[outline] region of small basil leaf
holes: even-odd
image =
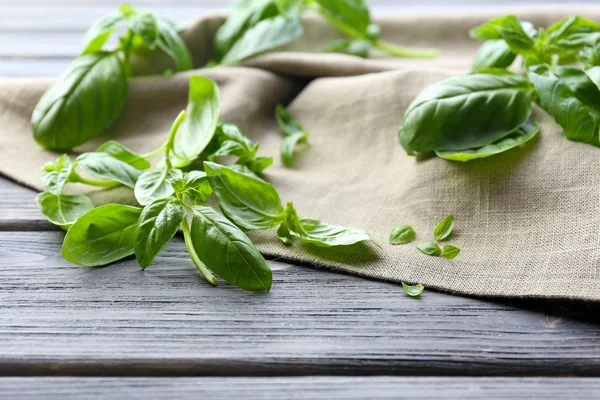
[[[245,33],[261,21],[275,17],[279,15],[280,11],[277,6],[273,1],[265,0],[255,0],[249,3],[244,7],[236,7],[235,11],[219,29],[215,35],[213,56],[216,61],[221,61],[238,40],[242,38]]]
[[[140,37],[141,37],[148,48],[153,49],[157,46],[159,35],[158,22],[154,15],[150,13],[135,13],[128,18],[128,23],[131,30]]]
[[[158,199],[145,207],[139,216],[137,234],[134,247],[136,258],[140,266],[144,269],[152,263],[155,257],[162,249],[174,236],[186,215],[186,209],[184,205],[175,198]]]
[[[441,254],[441,250],[437,244],[433,242],[423,242],[425,243],[420,243],[417,247],[420,251],[427,255],[434,256],[440,256]]]
[[[126,102],[128,85],[127,80],[127,71],[118,54],[100,52],[80,56],[70,65],[66,72],[57,79],[43,95],[34,109],[32,116],[32,125],[34,137],[39,144],[46,148],[55,150],[62,149],[70,149],[85,142],[101,133],[110,126],[120,114]]]
[[[539,124],[536,122],[528,121],[514,133],[493,143],[474,149],[470,149],[459,151],[436,151],[437,155],[442,158],[453,161],[467,162],[476,159],[489,157],[512,149],[522,145],[531,140],[539,133]]]
[[[46,163],[41,169],[47,173],[42,176],[42,181],[45,186],[47,191],[57,196],[61,194],[64,186],[68,181],[73,171],[74,165],[70,163],[69,157],[65,154],[57,159],[55,163]]]
[[[587,46],[581,49],[579,56],[580,61],[581,61],[586,69],[592,68],[592,67],[600,65],[600,41],[594,45]]]
[[[308,132],[300,132],[285,137],[281,143],[281,147],[280,149],[281,155],[281,159],[284,165],[291,166],[293,162],[295,148],[298,143],[307,143],[307,141],[309,134]]]
[[[290,166],[293,161],[293,157],[295,148],[298,143],[308,143],[308,138],[309,134],[292,116],[282,105],[277,105],[275,115],[278,123],[286,136],[282,142],[280,151],[281,153],[281,159],[284,165]]]
[[[72,195],[62,194],[58,196],[49,192],[41,192],[36,197],[36,202],[41,212],[46,219],[52,223],[66,230],[80,217],[95,207],[87,196],[79,195]]]
[[[221,145],[217,151],[211,154],[211,158],[222,156],[240,156],[245,155],[248,149],[244,147],[241,143],[230,140],[225,140]]]
[[[128,164],[111,156],[110,154],[102,152],[91,152],[84,153],[77,158],[77,162],[80,167],[93,176],[118,182],[133,189],[142,172]]]
[[[277,235],[280,241],[286,245],[287,246],[291,246],[293,243],[293,237],[289,230],[285,221],[282,221],[277,231]]]
[[[444,240],[450,236],[453,230],[454,226],[454,221],[455,219],[453,215],[449,215],[443,219],[436,227],[434,231],[434,236],[435,240],[440,241]]]
[[[177,71],[186,71],[192,69],[193,65],[191,55],[183,40],[179,34],[175,25],[169,21],[162,18],[156,18],[156,20],[158,31],[158,37],[156,42],[157,46],[172,58],[175,62]]]
[[[192,171],[184,175],[184,179],[178,179],[170,183],[178,194],[183,195],[191,200],[196,205],[201,205],[205,204],[212,193],[212,187],[211,187],[206,173],[199,171]]]
[[[107,41],[114,30],[119,23],[124,20],[124,15],[120,12],[116,12],[103,17],[95,22],[84,35],[82,40],[83,48],[81,55],[99,52]]]
[[[265,169],[271,165],[273,164],[273,158],[271,157],[255,157],[246,163],[247,168],[251,171],[256,174],[260,173]]]
[[[448,78],[425,88],[409,106],[405,114],[399,133],[400,142],[409,155],[418,152],[461,150],[480,147],[500,139],[514,132],[528,120],[532,109],[533,91],[526,77],[504,71],[488,71],[486,72]]]
[[[285,214],[278,193],[272,185],[253,175],[248,175],[225,166],[205,161],[204,166],[218,203],[223,213],[238,226],[247,230],[255,230],[268,229],[278,225],[283,219]]]
[[[364,241],[371,241],[375,242],[368,232],[363,230],[326,224],[320,221],[304,217],[298,217],[297,213],[292,203],[288,203],[286,213],[286,224],[290,234],[299,238],[300,241],[312,244],[319,247],[324,247],[345,246],[354,244]]]
[[[135,184],[134,194],[139,204],[143,205],[147,205],[156,200],[171,196],[174,192],[172,185],[167,182],[173,180],[184,177],[180,169],[164,169],[162,170],[142,173]]]
[[[232,46],[222,60],[222,64],[234,64],[251,57],[282,46],[295,40],[302,35],[304,30],[300,18],[289,18],[282,16],[278,16],[273,18],[263,20],[259,22],[254,26],[246,31],[242,37]]]
[[[219,88],[215,82],[202,76],[191,76],[188,99],[187,116],[178,135],[179,138],[175,145],[175,149],[178,155],[185,159],[174,158],[174,165],[179,168],[189,165],[200,155],[211,141],[214,135],[219,121],[220,107],[220,99]]]
[[[408,225],[402,225],[393,229],[390,235],[389,243],[394,245],[399,244],[404,244],[409,243],[415,240],[416,234],[412,227]]]
[[[142,209],[118,204],[107,204],[93,209],[79,218],[69,229],[63,243],[62,250],[62,256],[69,262],[86,267],[101,266],[117,261],[134,253],[134,246],[138,219]]]
[[[368,7],[363,0],[315,0],[309,3],[331,23],[343,32],[352,37],[357,38],[367,38],[367,30],[371,24],[371,19]]]
[[[485,41],[476,54],[473,61],[472,69],[476,71],[486,68],[506,68],[512,64],[516,57],[516,53],[513,52],[503,39],[492,39],[492,40]]]
[[[116,159],[124,162],[139,170],[144,170],[150,168],[151,165],[149,161],[134,153],[130,150],[118,142],[111,140],[101,145],[96,151],[106,153],[110,155]]]
[[[598,41],[599,36],[592,34],[600,32],[600,25],[594,21],[583,18],[579,16],[571,16],[563,19],[552,25],[542,32],[538,40],[538,45],[546,55],[559,54],[562,58],[569,54],[576,54],[583,46],[593,44]]]
[[[371,50],[373,46],[372,42],[368,40],[358,40],[342,39],[336,41],[325,47],[324,52],[334,53],[338,53],[351,55],[363,58],[368,58]]]
[[[272,273],[264,258],[244,233],[232,223],[210,207],[202,206],[197,206],[194,211],[191,229],[191,236],[194,248],[199,258],[207,267],[229,283],[250,292],[264,292],[270,290],[272,283]]]
[[[280,104],[278,104],[275,109],[275,116],[278,123],[280,127],[283,131],[286,136],[298,133],[303,133],[307,131],[298,123],[284,106]]]
[[[402,285],[405,292],[408,296],[413,297],[417,297],[423,292],[424,288],[423,284],[409,285],[402,282]]]
[[[537,55],[534,38],[531,32],[527,32],[522,23],[516,16],[512,15],[502,17],[493,19],[477,27],[473,28],[470,32],[471,37],[481,40],[499,39],[503,39],[508,45],[513,52],[527,56],[533,56]]]
[[[444,245],[444,246],[442,250],[442,254],[441,255],[445,258],[450,260],[456,258],[456,257],[460,252],[460,248],[457,247],[449,244]]]
[[[568,139],[594,145],[600,147],[599,133],[600,121],[600,91],[597,86],[584,71],[575,68],[561,67],[551,67],[544,65],[528,68],[529,75],[539,94],[541,102],[544,107],[562,127]]]

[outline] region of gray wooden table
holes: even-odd
[[[201,280],[186,254],[182,238],[168,245],[153,267],[142,272],[133,260],[98,269],[78,269],[61,258],[59,249],[64,234],[42,219],[34,203],[34,192],[0,177],[0,398],[196,398],[343,399],[374,398],[468,399],[495,398],[593,399],[600,397],[600,305],[577,302],[471,299],[426,290],[419,300],[406,297],[399,286],[301,266],[270,262],[275,274],[272,293],[252,296],[225,284],[213,288]],[[49,7],[46,0],[4,1],[0,18],[0,76],[56,75],[63,70],[78,50],[80,37],[93,20],[114,8],[119,0],[82,2],[54,0]],[[224,6],[224,1],[178,0],[174,2],[146,0],[136,3],[185,21],[215,6]],[[379,0],[372,2],[378,11],[399,6],[415,13],[414,3]]]

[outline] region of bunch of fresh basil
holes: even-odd
[[[316,11],[350,38],[331,43],[324,51],[345,53],[366,58],[373,47],[396,57],[417,57],[428,58],[437,56],[437,49],[418,49],[395,46],[382,40],[380,27],[372,23],[369,9],[363,0],[239,0],[234,6],[232,15],[218,31],[214,41],[213,64],[234,64],[292,42],[299,38],[304,32],[301,16],[306,10]]]
[[[434,152],[440,157],[457,161],[466,161],[490,156],[512,149],[532,139],[539,131],[538,123],[530,120],[533,101],[539,103],[563,129],[568,139],[600,147],[600,88],[600,24],[577,16],[568,17],[544,29],[535,29],[531,23],[519,21],[517,17],[510,15],[491,20],[471,30],[470,34],[474,38],[486,41],[476,55],[472,74],[445,79],[424,89],[407,109],[399,133],[400,141],[407,153]],[[518,55],[522,56],[525,73],[520,74],[507,71]]]
[[[329,225],[313,219],[299,216],[290,202],[285,209],[275,188],[257,175],[273,162],[271,158],[256,156],[259,145],[251,141],[234,125],[221,122],[219,116],[219,88],[213,81],[200,76],[191,76],[188,107],[176,118],[166,142],[156,150],[140,156],[115,141],[106,142],[94,152],[82,154],[72,163],[66,154],[42,167],[42,181],[48,190],[37,195],[37,203],[43,215],[51,222],[67,230],[62,249],[63,257],[73,263],[88,267],[104,265],[134,254],[142,268],[147,268],[180,228],[191,259],[202,275],[212,284],[217,284],[211,270],[229,283],[249,291],[269,291],[272,281],[271,272],[265,260],[245,234],[244,231],[269,229],[279,226],[277,234],[284,244],[291,245],[294,237],[304,242],[323,247],[347,245],[373,239],[363,230]],[[131,188],[141,208],[117,203],[95,207],[88,196],[64,193],[68,183],[78,183],[105,188],[123,186]],[[204,171],[194,170],[194,163],[204,160],[216,160],[223,156],[238,157],[234,165],[226,166],[210,161],[202,162]],[[206,204],[213,193],[223,216]],[[148,159],[162,153],[164,157],[152,171]]]
[[[97,21],[84,36],[82,52],[42,96],[32,114],[32,125],[34,137],[39,144],[46,148],[56,150],[67,150],[79,145],[96,136],[112,125],[121,112],[127,100],[128,80],[131,74],[130,57],[133,51],[141,46],[152,49],[159,48],[172,57],[178,71],[189,70],[192,66],[191,57],[173,22],[150,13],[138,11],[129,5],[121,5],[117,11]],[[121,24],[125,24],[127,28],[124,34],[120,36],[116,48],[109,50],[104,50],[105,45],[116,27]]]

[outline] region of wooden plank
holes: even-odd
[[[600,375],[599,305],[562,302],[514,302],[479,300],[426,291],[419,300],[407,297],[399,286],[325,271],[274,262],[274,286],[268,295],[251,295],[223,283],[214,289],[202,280],[187,257],[183,242],[179,237],[165,249],[149,269],[141,271],[133,259],[103,268],[77,268],[59,256],[63,232],[0,232],[0,375],[85,375],[108,376],[197,375],[488,375]]]
[[[74,399],[85,400],[111,398],[128,399],[196,399],[200,398],[215,399],[277,400],[284,399],[310,400],[405,399],[436,400],[442,398],[448,400],[491,399],[538,399],[543,400],[578,399],[597,399],[600,391],[600,379],[570,378],[531,378],[527,379],[509,378],[415,378],[393,377],[301,377],[267,378],[65,378],[0,378],[0,389],[3,399]]]
[[[29,230],[35,231],[40,230],[58,230],[54,226],[44,219],[37,207],[35,200],[36,192],[4,178],[0,177],[0,230],[5,231],[9,231],[18,230],[22,231]]]

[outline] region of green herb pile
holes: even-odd
[[[257,55],[293,42],[299,38],[304,32],[301,16],[306,11],[312,11],[321,15],[335,27],[349,37],[338,41],[328,46],[324,51],[344,53],[367,58],[373,48],[393,56],[402,57],[430,58],[437,56],[437,49],[418,49],[396,46],[382,40],[380,27],[372,22],[368,7],[364,0],[237,0],[232,15],[218,31],[215,38],[213,64],[234,64]]]
[[[110,127],[121,113],[127,101],[128,81],[131,75],[130,58],[133,52],[142,47],[162,50],[174,59],[178,71],[188,70],[192,68],[191,56],[174,23],[151,13],[140,12],[128,5],[122,5],[116,12],[97,21],[84,36],[82,52],[67,69],[42,96],[32,115],[33,134],[37,142],[45,148],[56,150],[67,150],[84,143]],[[127,28],[125,33],[118,38],[118,45],[113,49],[105,50],[105,45],[114,31],[121,24]]]
[[[450,260],[456,258],[460,252],[460,248],[450,244],[445,244],[441,250],[440,246],[435,242],[423,242],[416,247],[424,254],[432,256],[441,256]],[[412,242],[416,239],[416,233],[410,225],[400,225],[392,230],[389,240],[389,243],[393,245],[404,244]],[[452,235],[454,228],[454,215],[447,215],[436,227],[434,231],[434,239],[439,242],[447,240]]]
[[[284,207],[275,188],[257,175],[272,163],[272,158],[257,157],[258,145],[247,139],[236,126],[219,120],[219,88],[213,81],[200,76],[191,76],[188,107],[177,118],[164,145],[149,154],[137,155],[114,140],[105,143],[94,152],[81,154],[73,163],[66,154],[43,166],[43,182],[48,190],[37,195],[38,206],[47,220],[67,230],[62,247],[62,257],[73,263],[88,267],[108,264],[134,254],[141,268],[148,267],[163,248],[174,236],[178,230],[182,230],[189,256],[201,274],[212,284],[217,284],[213,272],[229,283],[248,291],[268,291],[272,283],[271,269],[245,233],[252,230],[264,230],[278,227],[277,234],[284,245],[291,245],[294,239],[320,247],[344,246],[373,240],[366,231],[327,224],[314,219],[299,216],[291,202]],[[87,196],[65,193],[65,186],[71,183],[102,187],[131,187],[141,208],[117,203],[96,207]],[[237,156],[235,164],[228,166],[216,163],[223,156]],[[212,195],[222,214],[207,204]],[[149,159],[160,155],[161,159],[152,170]]]
[[[407,153],[434,152],[440,157],[456,161],[467,161],[490,156],[512,149],[533,139],[540,132],[538,123],[531,120],[532,106],[535,102],[545,109],[563,129],[567,139],[600,147],[600,66],[600,24],[577,16],[568,17],[544,29],[536,29],[531,23],[519,21],[517,17],[510,15],[491,20],[471,30],[471,37],[486,41],[475,57],[472,74],[444,79],[424,89],[408,107],[399,130],[399,140]],[[515,73],[508,70],[518,56],[522,56],[524,73]]]

